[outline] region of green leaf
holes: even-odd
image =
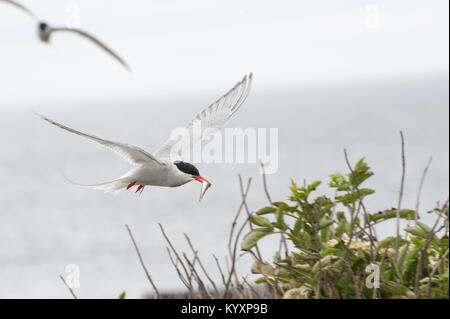
[[[261,215],[270,214],[276,212],[276,208],[268,206],[269,207],[265,207],[261,209],[256,212],[257,215]]]
[[[303,222],[301,218],[298,218],[295,223],[294,225],[293,234],[294,236],[298,236],[302,228],[303,224]]]
[[[126,291],[124,291],[119,295],[118,299],[125,299],[126,297]]]
[[[245,235],[241,244],[242,251],[243,250],[249,250],[254,247],[261,238],[271,233],[272,233],[272,228],[258,228],[254,229]]]
[[[252,215],[250,218],[250,220],[253,224],[264,227],[273,227],[271,222],[266,218],[261,216],[256,215]]]
[[[337,236],[340,237],[343,235],[346,230],[348,222],[344,219],[342,219],[337,226],[335,231]]]
[[[349,174],[349,180],[351,181],[352,185],[357,186],[361,184],[370,177],[374,174],[374,173],[370,171],[370,169],[366,163],[364,162],[364,158],[361,158],[355,166],[354,170],[354,178],[352,173]],[[354,180],[356,180],[356,185],[354,185]]]
[[[320,180],[316,180],[318,181],[315,181],[308,186],[308,191],[310,192],[316,190],[316,189],[322,182]]]
[[[255,280],[256,285],[257,284],[264,283],[268,282],[267,281],[265,277],[261,277]]]
[[[333,220],[327,216],[322,217],[319,223],[319,229],[327,228],[328,227],[334,223],[334,220]]]
[[[284,209],[283,211],[282,207],[278,207],[276,215],[277,217],[276,226],[280,229],[284,231],[288,228],[287,227],[284,221]]]
[[[397,213],[397,209],[389,209],[391,210],[380,211],[376,213],[372,214],[369,214],[369,220],[377,222],[378,221],[396,218]],[[405,209],[401,209],[400,212],[400,218],[405,219],[414,219],[415,214],[415,210]]]
[[[425,224],[418,221],[417,220],[417,224],[425,233],[429,234],[427,233],[431,232],[431,227],[430,227]]]
[[[276,269],[272,266],[270,264],[258,261],[255,261],[251,268],[252,275],[253,274],[262,274],[268,276],[273,276],[277,273],[277,269]]]
[[[361,197],[364,197],[372,194],[375,193],[375,190],[366,188],[361,188],[363,189],[359,189],[359,193]]]
[[[406,292],[410,291],[407,287],[400,284],[396,282],[390,281],[386,281],[388,282],[381,282],[380,284],[380,288],[385,291],[388,295],[387,297],[390,298],[397,296],[405,295],[407,293]]]
[[[280,208],[280,207],[284,209],[286,209],[290,206],[287,203],[280,201],[276,202],[273,202],[273,205],[278,208]]]
[[[427,234],[422,228],[418,227],[406,227],[405,230],[407,232],[418,237],[423,238],[425,239],[427,236]]]

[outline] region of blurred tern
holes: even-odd
[[[117,154],[122,159],[136,166],[118,179],[105,183],[90,185],[78,185],[101,190],[106,193],[111,192],[116,193],[123,189],[129,189],[137,185],[136,193],[142,193],[146,185],[172,187],[177,187],[194,180],[202,183],[202,187],[199,202],[212,184],[202,176],[194,165],[184,161],[171,159],[171,151],[175,144],[181,140],[170,138],[158,148],[153,155],[136,146],[107,140],[71,128],[54,121],[42,115],[35,113],[48,122],[72,133],[85,137],[101,144]],[[248,96],[252,81],[252,73],[246,76],[224,95],[196,116],[187,127],[188,134],[181,139],[189,139],[190,148],[201,139],[204,132],[210,132],[221,129],[223,125],[239,108]],[[201,133],[198,137],[194,132],[193,126],[194,121],[201,121]]]
[[[5,2],[10,4],[20,9],[25,12],[37,22],[38,26],[38,35],[40,40],[45,43],[49,43],[51,34],[55,32],[69,32],[77,34],[91,41],[95,44],[101,48],[113,57],[129,71],[130,69],[126,62],[121,58],[117,54],[98,39],[92,35],[82,30],[76,28],[62,27],[52,27],[45,22],[39,20],[29,9],[17,2],[12,0],[0,0],[0,2]]]

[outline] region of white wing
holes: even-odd
[[[62,32],[60,31],[71,32],[76,33],[87,39],[88,39],[97,45],[104,50],[113,57],[129,71],[130,71],[130,68],[124,60],[117,54],[111,49],[105,45],[105,44],[95,37],[82,30],[74,28],[54,28],[50,27],[50,31],[49,37],[52,32]]]
[[[0,2],[5,2],[10,4],[22,10],[32,17],[34,19],[36,19],[35,15],[27,8],[19,3],[15,1],[11,0],[0,0]]]
[[[195,143],[196,143],[202,138],[204,134],[211,134],[218,130],[220,130],[223,125],[240,107],[247,97],[250,91],[252,80],[252,72],[247,77],[247,75],[231,89],[219,99],[201,112],[190,122],[186,129],[188,133],[184,140],[170,138],[156,150],[154,154],[156,157],[167,160],[183,159],[185,154],[180,154],[179,158],[170,158],[174,156],[171,152],[174,145],[178,143],[185,143],[189,142],[189,148],[192,149]],[[194,136],[193,131],[194,122],[196,122],[200,120],[201,128],[201,132],[200,136]],[[183,141],[188,137],[190,141]]]
[[[70,132],[87,138],[97,142],[108,148],[114,152],[122,159],[133,165],[151,164],[154,165],[166,165],[160,161],[152,155],[143,150],[138,147],[132,145],[109,141],[92,135],[81,132],[63,125],[37,113],[34,113],[50,123]]]

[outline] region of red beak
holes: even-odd
[[[204,182],[211,184],[210,182],[203,177],[201,176],[193,176],[192,178],[199,182],[203,183]]]

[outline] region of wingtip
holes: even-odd
[[[49,118],[33,110],[32,113],[34,114],[43,120],[44,120],[53,124],[53,121],[49,119]]]
[[[253,78],[253,72],[250,72],[249,76],[248,77],[249,86],[252,82]]]
[[[46,117],[39,113],[33,110],[31,112],[35,115],[41,118],[42,119],[46,119]]]
[[[127,72],[131,74],[132,73],[132,69],[131,68],[127,63],[123,62],[122,63],[123,67],[125,68]]]
[[[252,82],[253,76],[253,72],[248,73],[250,74],[245,75],[242,81],[240,82],[242,83],[246,83],[250,84]]]

